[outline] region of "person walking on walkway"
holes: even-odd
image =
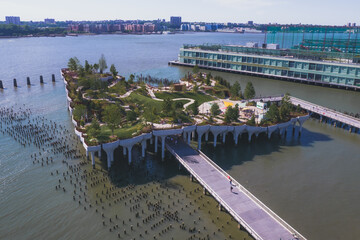
[[[232,193],[233,187],[232,180],[229,175],[228,177],[230,185],[230,190]]]

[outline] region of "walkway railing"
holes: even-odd
[[[292,102],[295,106],[297,102],[301,107],[305,109],[319,114],[322,115],[326,116],[327,115],[322,113],[327,113],[329,117],[340,122],[359,128],[360,126],[360,119],[351,116],[334,110],[329,108],[318,105],[295,97],[290,97],[291,102]],[[329,115],[332,114],[332,116]]]
[[[292,234],[296,234],[293,236],[303,240],[307,239],[303,236],[280,217],[263,203],[258,199],[249,191],[243,186],[233,178],[230,176],[232,181],[236,186],[236,187],[244,193],[251,199],[262,209],[266,212],[274,219],[278,222],[285,228],[289,230]],[[203,151],[198,150],[199,154],[204,158],[212,165],[226,178],[230,175],[220,167],[206,155],[202,152]]]
[[[205,181],[203,181],[201,177],[187,165],[185,161],[167,144],[166,145],[167,149],[173,154],[184,167],[188,170],[191,175],[195,177],[200,184],[209,191],[210,194],[235,218],[248,232],[252,236],[257,240],[265,240],[260,236],[242,219],[229,205],[225,203],[219,195],[214,191],[212,189]]]

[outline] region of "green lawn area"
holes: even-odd
[[[157,98],[165,99],[167,97],[171,99],[178,98],[190,98],[198,101],[199,105],[205,102],[212,101],[216,99],[208,95],[202,93],[184,92],[186,93],[180,92],[171,92],[173,93],[167,92],[156,92],[155,94]]]
[[[152,98],[138,94],[133,92],[134,93],[131,93],[129,97],[125,98],[125,100],[129,102],[142,104],[146,107],[154,107],[158,110],[160,111],[162,106],[162,101],[157,101],[152,99]]]
[[[140,130],[142,130],[144,126],[142,123],[136,123],[135,125],[131,125],[131,124],[124,126],[121,128],[115,130],[114,133],[119,139],[125,139],[130,138],[135,136],[133,134]],[[111,134],[112,134],[110,129],[105,125],[104,125],[102,126],[101,127],[101,132],[98,138],[99,142],[104,142],[108,141]]]

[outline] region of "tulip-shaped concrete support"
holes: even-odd
[[[90,152],[91,156],[92,164],[93,169],[95,169],[95,152]]]
[[[143,140],[141,144],[142,148],[142,156],[144,159],[145,155],[145,152],[147,144],[146,140]]]
[[[243,126],[238,126],[234,127],[234,128],[233,132],[235,145],[239,144],[238,143],[238,139],[239,135],[240,135],[245,131],[247,127],[246,125],[241,125]]]
[[[132,149],[133,145],[129,145],[131,146],[127,146],[128,156],[128,164],[131,164],[132,158]]]
[[[155,136],[155,153],[157,153],[157,152],[158,148],[157,150],[158,146],[158,136]]]
[[[112,149],[104,149],[107,155],[107,166],[109,170],[113,161],[114,150]]]
[[[165,154],[165,140],[166,136],[161,136],[161,143],[162,147],[161,152],[162,150],[161,154],[162,160],[164,160]]]

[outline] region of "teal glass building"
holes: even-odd
[[[264,77],[276,78],[286,80],[291,80],[296,82],[313,83],[317,85],[330,86],[355,90],[360,89],[360,65],[349,61],[349,59],[331,59],[327,62],[322,55],[312,54],[310,57],[308,54],[293,50],[270,49],[262,48],[251,48],[240,46],[234,46],[228,45],[226,46],[221,46],[217,49],[206,48],[197,46],[185,46],[181,48],[178,61],[171,63],[180,65],[193,66],[197,65],[201,68],[247,74]],[[332,57],[327,52],[326,57]]]

